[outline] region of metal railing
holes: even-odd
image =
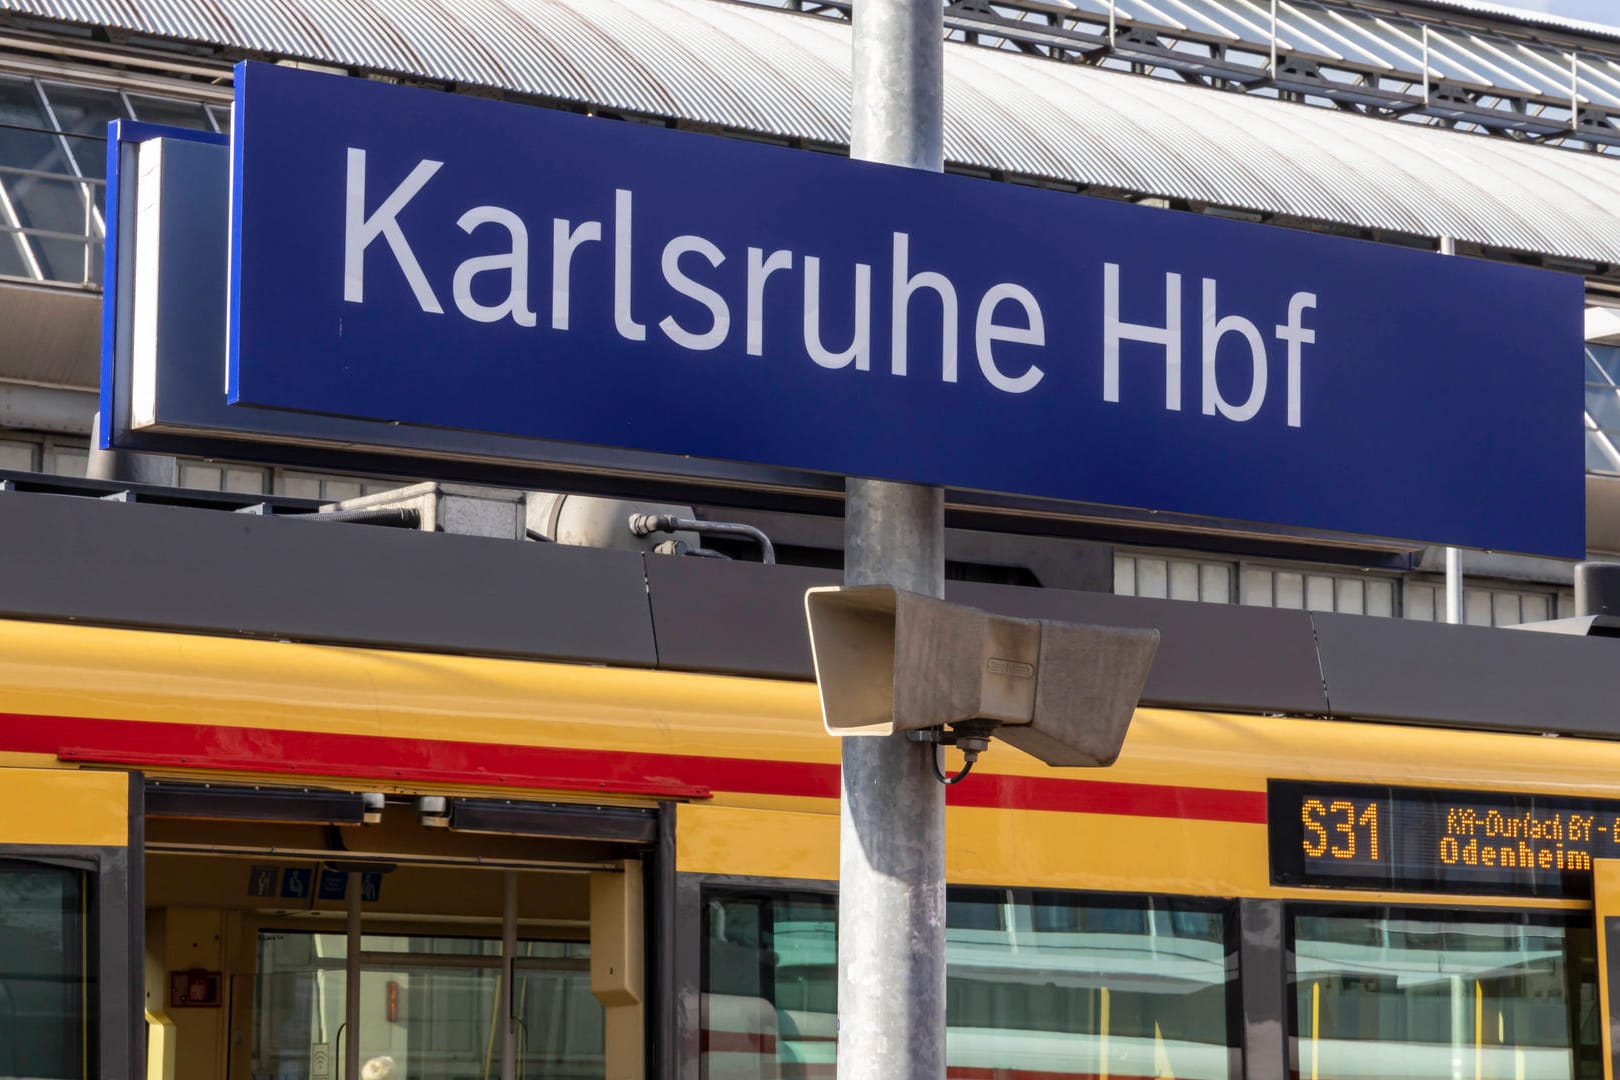
[[[1551,29],[1536,22],[1358,0],[1185,0],[1172,4],[1130,0],[944,0],[947,38],[963,43],[1148,74],[1165,75],[1220,88],[1307,102],[1374,115],[1605,152],[1620,152],[1620,38]],[[847,21],[852,6],[849,0],[746,0],[758,4]]]

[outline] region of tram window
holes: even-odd
[[[1291,921],[1292,1005],[1290,1050],[1294,1074],[1305,1080],[1356,1080],[1469,1074],[1485,1080],[1589,1078],[1602,1076],[1595,1012],[1597,993],[1591,930],[1542,916],[1449,913],[1443,916],[1386,909],[1317,911],[1299,909]]]
[[[1205,1080],[1235,1076],[1236,956],[1228,904],[1164,898],[1096,897],[1019,890],[951,889],[948,895],[947,944],[947,1065],[963,1075],[1007,1069],[1049,1077],[1170,1075]],[[823,895],[755,892],[707,896],[701,1075],[707,1080],[786,1080],[827,1074],[836,1059],[836,900]]]
[[[70,870],[0,860],[0,1076],[63,1080],[86,1076],[88,1052],[86,1001],[93,992],[85,956],[86,904],[84,874]]]
[[[947,900],[946,922],[947,930],[972,930],[998,932],[1004,929],[1003,914],[1007,904],[1007,893],[1002,890],[965,888],[952,890]]]

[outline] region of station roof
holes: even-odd
[[[946,158],[957,167],[1025,179],[1103,188],[1344,228],[1426,237],[1596,264],[1620,263],[1620,159],[1407,123],[955,43],[947,43]],[[294,58],[475,88],[483,87],[619,112],[674,118],[729,131],[834,147],[848,142],[851,44],[848,22],[716,0],[0,0],[0,10],[221,47],[236,54]],[[1453,0],[1452,8],[1486,8]]]

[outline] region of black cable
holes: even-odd
[[[977,758],[977,754],[973,754],[966,757],[964,766],[955,776],[949,777],[944,773],[941,762],[943,752],[939,745],[935,744],[931,762],[936,779],[943,784],[949,786],[959,783],[971,773]]]

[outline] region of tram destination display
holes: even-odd
[[[1620,857],[1620,802],[1556,796],[1287,781],[1272,781],[1267,788],[1271,873],[1274,884],[1408,891],[1485,893],[1558,898],[1590,897],[1593,860]]]

